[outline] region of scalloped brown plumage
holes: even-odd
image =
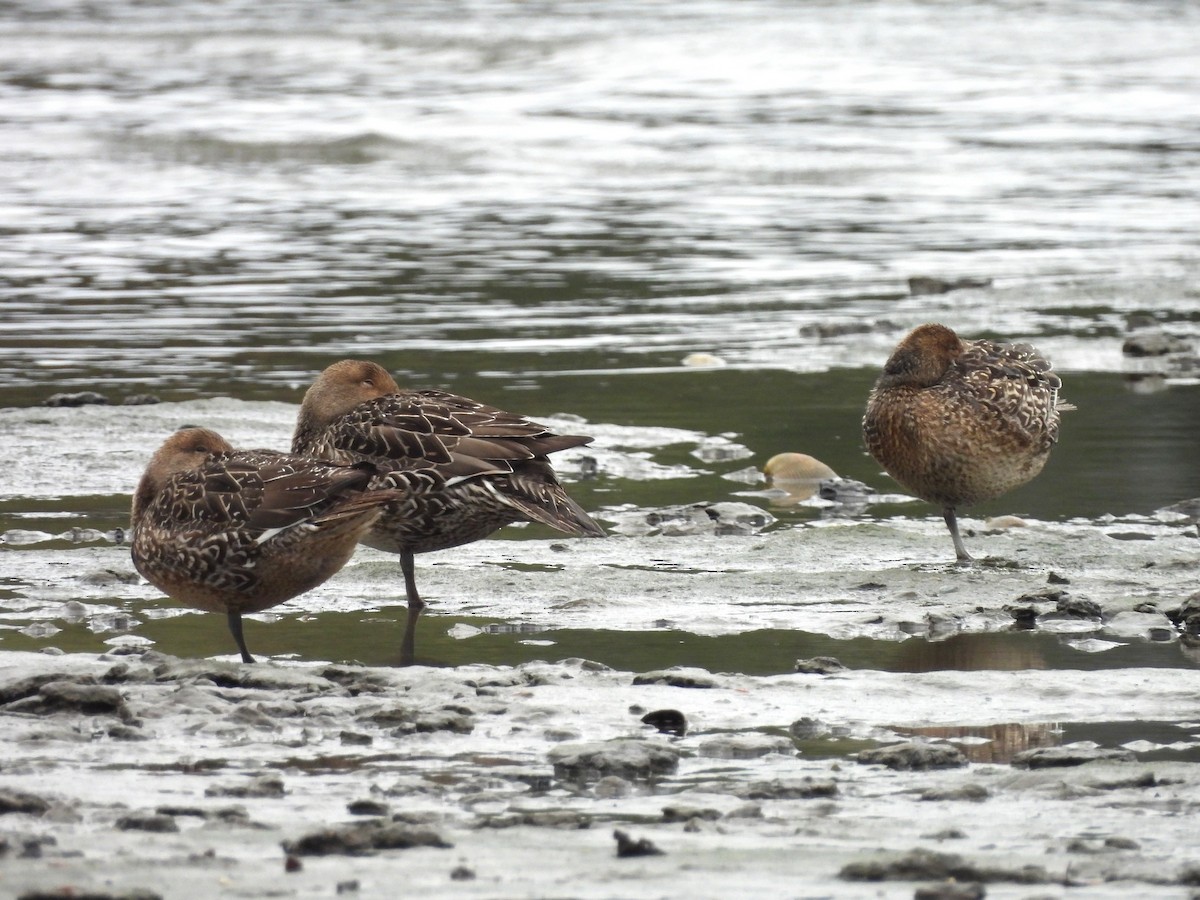
[[[575,536],[604,536],[604,531],[562,488],[547,457],[551,453],[592,442],[589,436],[556,434],[523,416],[440,390],[402,390],[384,368],[371,361],[343,360],[326,368],[304,395],[292,444],[293,453],[345,464],[367,461],[384,471],[435,471],[450,479],[444,490],[425,493],[416,511],[389,509],[362,540],[363,544],[400,555],[408,607],[408,619],[401,649],[401,663],[410,665],[415,655],[415,626],[424,605],[415,583],[413,554],[449,548],[482,539],[506,524],[517,521],[538,522]]]
[[[377,472],[371,465],[350,466],[330,464],[268,450],[235,450],[223,437],[205,428],[187,428],[172,434],[154,454],[135,492],[131,511],[133,564],[144,577],[177,602],[206,611],[224,612],[244,662],[254,662],[244,643],[241,614],[270,608],[322,584],[347,562],[359,541],[389,503],[402,505],[422,491],[440,487],[445,478],[436,473],[399,473],[375,490],[368,489]]]
[[[1061,412],[1074,408],[1057,397],[1062,382],[1032,345],[962,340],[950,327],[928,323],[913,330],[897,345],[871,392],[863,420],[863,434],[868,451],[895,480],[922,499],[941,505],[960,562],[971,561],[957,528],[956,508],[990,500],[1032,479],[1042,470],[1057,439]]]

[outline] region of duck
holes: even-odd
[[[255,663],[243,635],[242,616],[279,605],[325,582],[344,566],[363,537],[390,504],[402,505],[421,491],[443,487],[444,479],[437,473],[401,473],[380,482],[378,470],[368,465],[338,465],[269,450],[236,450],[223,436],[206,428],[188,427],[172,433],[153,454],[137,486],[131,506],[131,554],[134,567],[148,581],[177,603],[204,611],[224,613],[243,663]]]
[[[606,531],[564,490],[548,458],[550,454],[592,443],[591,436],[557,434],[524,416],[439,389],[402,389],[384,367],[370,360],[345,359],[323,370],[303,396],[293,437],[292,453],[343,465],[367,462],[383,471],[436,472],[446,477],[444,489],[423,492],[414,508],[388,508],[361,540],[364,545],[399,555],[407,603],[407,619],[400,654],[401,666],[414,663],[416,624],[426,605],[416,586],[414,554],[457,547],[486,537],[505,525],[519,521],[539,523],[576,537],[603,537]]]
[[[911,330],[894,349],[869,395],[861,427],[867,451],[898,483],[924,501],[939,505],[954,544],[957,562],[968,565],[973,561],[959,533],[957,510],[998,497],[1039,475],[1058,440],[1062,413],[1076,408],[1059,397],[1062,382],[1047,359],[1030,344],[961,339],[949,326],[930,322]]]

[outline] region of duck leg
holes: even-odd
[[[227,615],[229,629],[234,638],[239,649],[243,663],[255,663],[254,657],[249,653],[244,639],[241,615],[240,611],[230,610]]]
[[[969,563],[974,560],[968,552],[960,535],[955,511],[954,507],[945,507],[943,511],[943,516],[952,537],[956,551],[957,561],[960,563]]]
[[[400,664],[404,666],[412,665],[415,660],[415,634],[417,622],[426,605],[418,593],[415,581],[415,572],[414,553],[410,550],[404,549],[399,553],[406,589],[408,612],[404,635],[402,640]]]

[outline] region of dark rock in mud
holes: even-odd
[[[47,890],[37,889],[20,894],[17,900],[74,900],[163,900],[162,895],[148,889],[135,888],[117,892],[99,891],[88,889],[77,889],[71,886],[64,886]]]
[[[392,727],[395,735],[400,736],[417,733],[429,733],[444,731],[460,734],[469,734],[474,731],[475,721],[470,712],[461,707],[454,706],[433,710],[424,710],[412,707],[394,707],[375,712],[366,717],[367,721],[383,727]]]
[[[620,829],[614,830],[613,835],[617,843],[616,854],[618,858],[632,858],[649,856],[664,855],[662,851],[647,838],[634,839]]]
[[[986,891],[983,885],[976,883],[962,883],[954,881],[949,881],[933,885],[918,887],[914,893],[914,900],[982,900],[986,895]]]
[[[371,735],[344,730],[339,733],[339,739],[342,745],[351,746],[369,746],[373,743],[374,739]]]
[[[1065,589],[1058,587],[1046,587],[1039,590],[1028,592],[1021,595],[1013,601],[1013,605],[1031,604],[1052,602],[1056,604],[1069,596]]]
[[[1103,611],[1099,604],[1092,601],[1081,598],[1066,597],[1058,601],[1055,612],[1070,618],[1091,619],[1099,619],[1103,617]]]
[[[755,759],[775,753],[794,753],[795,746],[791,739],[778,736],[754,733],[720,735],[702,742],[697,749],[699,755],[703,757],[723,759]]]
[[[680,711],[675,709],[662,709],[649,712],[642,716],[640,721],[655,728],[658,732],[678,737],[682,737],[686,735],[688,727],[686,716]]]
[[[984,277],[962,277],[955,279],[945,279],[928,276],[912,276],[907,279],[907,285],[911,296],[921,296],[941,294],[963,289],[977,289],[990,287],[993,279]]]
[[[1047,582],[1051,585],[1065,585],[1071,583],[1069,578],[1052,571],[1048,574]]]
[[[881,764],[896,771],[923,771],[927,770],[962,767],[968,764],[966,756],[958,749],[949,745],[908,742],[861,751],[856,758],[859,763],[868,764]]]
[[[205,796],[214,797],[260,798],[278,798],[285,795],[284,783],[281,777],[275,774],[268,774],[251,778],[248,783],[233,785],[215,785],[205,789]]]
[[[149,394],[135,394],[124,397],[121,404],[127,406],[154,405],[162,402],[160,398],[155,395]]]
[[[74,392],[56,393],[42,401],[41,405],[47,407],[79,407],[89,405],[111,405],[111,400],[105,395],[90,391]]]
[[[810,740],[830,732],[830,727],[820,720],[810,717],[802,717],[789,724],[789,732],[794,739],[801,740]]]
[[[967,784],[955,787],[935,787],[924,790],[920,795],[921,801],[958,801],[981,802],[990,798],[990,793],[983,785],[973,784]]]
[[[367,798],[354,801],[347,804],[347,811],[353,815],[361,815],[378,817],[387,816],[390,812],[390,808],[387,803],[373,799]]]
[[[817,779],[808,776],[797,779],[777,779],[770,781],[754,782],[736,791],[736,795],[745,800],[783,800],[829,798],[837,796],[839,792],[836,782],[831,779]]]
[[[635,686],[642,685],[665,685],[673,687],[707,689],[718,687],[718,681],[707,672],[697,669],[672,668],[665,670],[653,671],[635,675],[632,682]]]
[[[696,819],[714,821],[723,817],[719,810],[711,808],[670,806],[662,808],[663,823],[675,823],[686,822]]]
[[[13,813],[40,816],[50,809],[51,803],[43,798],[34,794],[12,789],[0,789],[0,815]]]
[[[643,779],[676,771],[681,751],[662,743],[632,739],[619,739],[606,742],[590,742],[561,745],[550,750],[549,758],[558,779],[576,781],[597,779],[613,774],[629,780]]]
[[[1136,357],[1152,357],[1191,352],[1192,347],[1189,342],[1161,330],[1148,330],[1130,335],[1124,342],[1122,346],[1122,353],[1127,356]]]
[[[833,657],[822,656],[805,659],[797,659],[794,665],[794,672],[801,674],[819,674],[824,675],[845,671],[849,668]]]
[[[319,830],[283,844],[284,853],[295,856],[352,855],[367,855],[379,850],[420,847],[449,848],[453,846],[432,828],[376,820]]]
[[[1147,789],[1157,787],[1161,785],[1175,783],[1169,780],[1164,781],[1157,778],[1153,772],[1147,771],[1127,778],[1099,780],[1090,781],[1087,786],[1099,790]]]
[[[453,881],[468,881],[475,880],[477,876],[474,870],[464,865],[459,865],[450,871],[450,879]]]
[[[1036,607],[1030,606],[1020,606],[1006,605],[1002,608],[1011,615],[1014,621],[1014,627],[1020,629],[1031,629],[1035,628],[1038,614]]]
[[[124,831],[143,831],[157,833],[172,833],[180,831],[178,825],[172,816],[156,813],[134,813],[118,818],[115,823],[116,829]]]
[[[65,712],[74,712],[86,715],[128,715],[122,695],[116,688],[92,683],[93,679],[83,680],[65,680],[51,681],[41,684],[36,694],[7,704],[8,711],[38,714]]]
[[[1052,880],[1044,867],[1031,865],[1015,868],[978,866],[957,854],[944,853],[918,848],[902,855],[849,863],[838,873],[841,879],[851,881],[944,881],[993,883],[1004,882],[1023,884],[1048,884]]]
[[[1079,766],[1093,761],[1136,761],[1136,756],[1132,751],[1113,749],[1079,749],[1067,747],[1051,747],[1027,750],[1016,754],[1011,761],[1011,765],[1018,768],[1036,769]]]

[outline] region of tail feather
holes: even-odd
[[[507,478],[509,490],[496,490],[505,503],[518,509],[528,519],[571,535],[583,537],[604,537],[607,533],[592,517],[557,484],[517,477]]]

